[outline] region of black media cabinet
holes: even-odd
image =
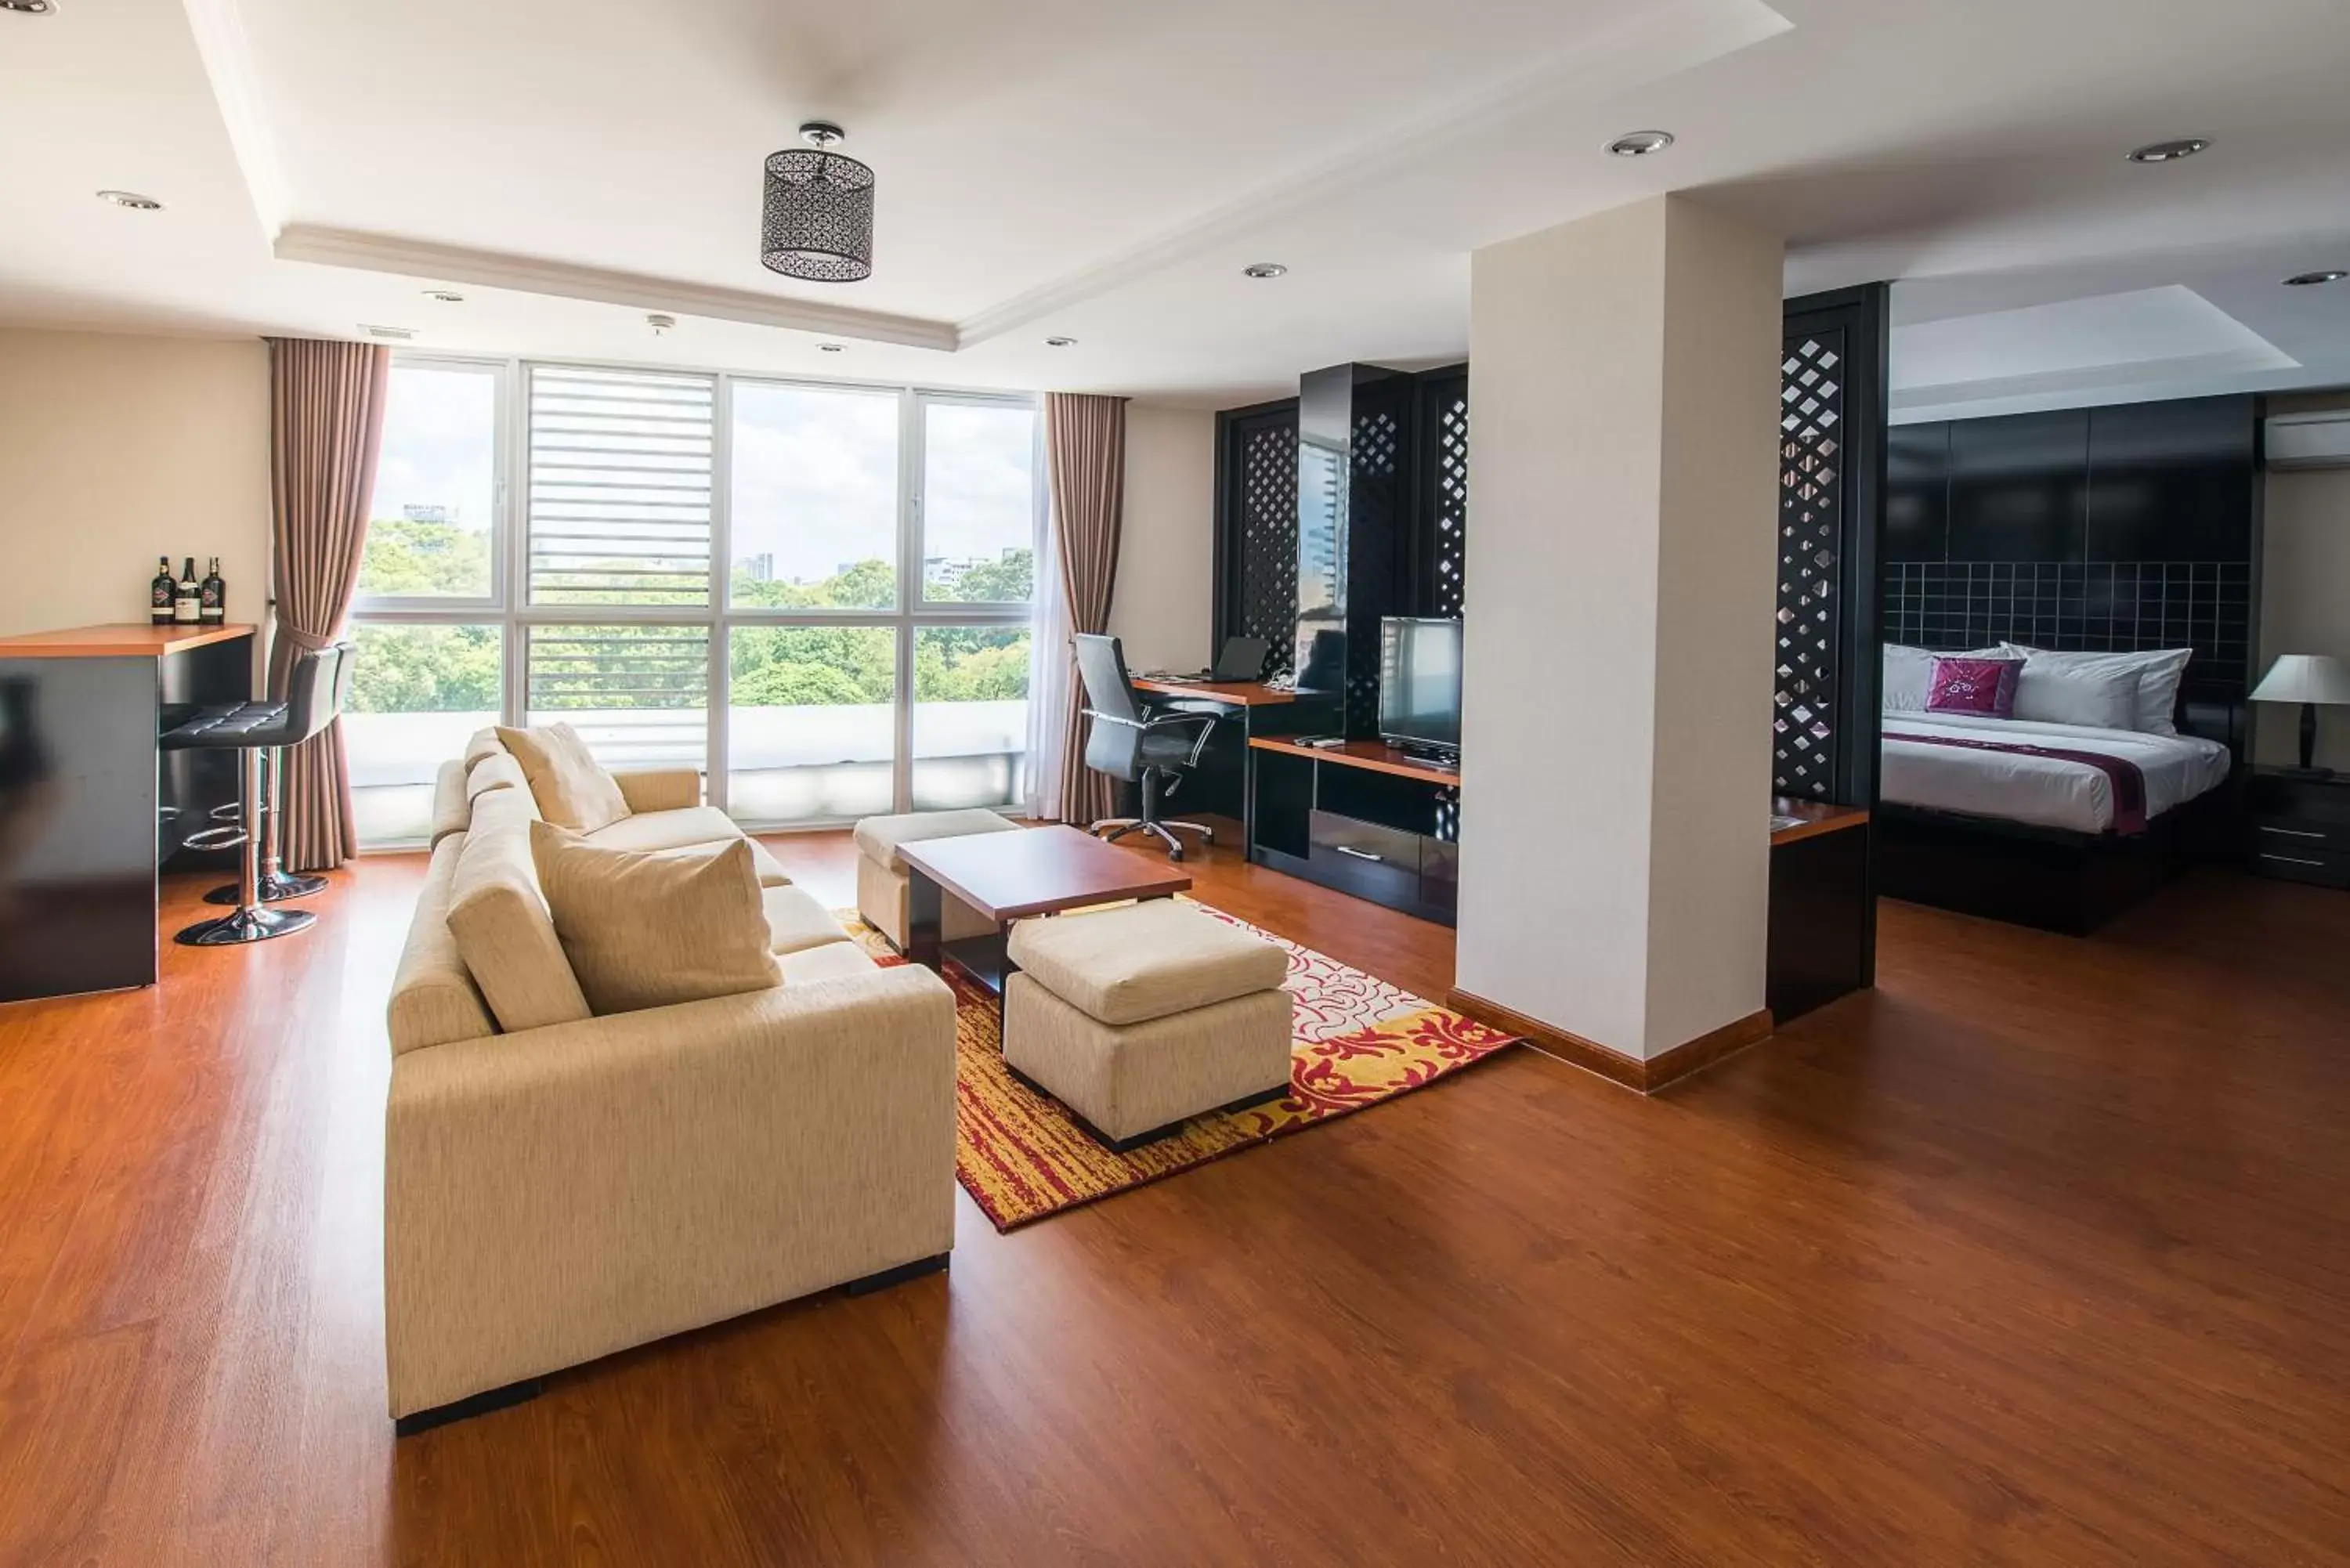
[[[1335,748],[1309,748],[1286,738],[1253,737],[1249,860],[1433,921],[1454,924],[1458,899],[1459,776],[1457,770],[1422,761],[1378,742],[1355,741]]]

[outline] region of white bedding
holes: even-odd
[[[1939,713],[1889,712],[1884,715],[1880,794],[1886,802],[2091,834],[2104,832],[2113,825],[2112,784],[2101,770],[2066,760],[1928,743],[1903,743],[1904,733],[1949,736],[2093,753],[2135,763],[2144,776],[2149,820],[2222,784],[2231,769],[2229,748],[2200,738],[2033,722],[1972,719]]]

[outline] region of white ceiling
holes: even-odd
[[[415,327],[420,346],[968,385],[1097,389],[1220,405],[1292,390],[1298,371],[1343,359],[1437,363],[1466,350],[1468,253],[1476,246],[1670,188],[1700,192],[1788,234],[1790,292],[1897,277],[1896,379],[1906,417],[2239,388],[2350,383],[2350,287],[2283,290],[2283,275],[2350,261],[2350,8],[2337,0],[2256,0],[2230,8],[2149,0],[1460,0],[1438,9],[1416,0],[871,0],[852,7],[789,0],[413,0],[375,6],[303,0],[61,0],[55,17],[0,16],[0,138],[21,151],[0,182],[0,325],[353,336],[361,321]],[[808,118],[837,119],[880,182],[875,278],[846,288],[787,282],[756,264],[760,160]],[[2122,161],[2131,144],[2186,133],[2215,140],[2202,158],[2156,169]],[[1666,155],[1625,161],[1599,151],[1613,134],[1654,124],[1681,138]],[[134,215],[92,200],[102,186],[160,196],[166,212]],[[1255,259],[1292,266],[1275,284],[1240,277]],[[657,340],[642,317],[657,308],[681,320]],[[428,302],[430,286],[460,287],[463,305]]]

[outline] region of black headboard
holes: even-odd
[[[2244,751],[2260,542],[2257,399],[2237,395],[1897,427],[1890,432],[1884,580],[1886,639],[1936,649],[1974,649],[2005,640],[2063,650],[2122,651],[2191,648],[2177,718],[2180,729]]]

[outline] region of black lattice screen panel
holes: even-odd
[[[2248,675],[2252,567],[2244,563],[1894,563],[1886,570],[1886,636],[1890,642],[1945,650],[1986,647],[2003,641],[2067,651],[2133,651],[2189,647],[2195,652],[2185,675],[2189,686],[2231,686],[2240,691]]]
[[[1837,737],[1835,726],[1840,607],[1835,593],[1844,535],[1845,489],[1842,474],[1844,389],[1840,373],[1845,337],[1839,329],[1788,337],[1783,364],[1780,532],[1777,584],[1773,785],[1777,794],[1828,800],[1835,788]]]
[[[1229,633],[1262,637],[1269,643],[1268,674],[1293,674],[1298,569],[1296,426],[1294,413],[1284,421],[1266,421],[1238,432],[1237,561],[1240,576],[1236,623],[1228,628]]]
[[[1450,617],[1464,614],[1465,546],[1469,482],[1469,408],[1465,387],[1443,399],[1435,410],[1433,464],[1430,487],[1431,516],[1430,562],[1429,585],[1430,614]]]
[[[1394,551],[1379,551],[1371,542],[1399,537],[1408,502],[1403,486],[1401,401],[1398,397],[1388,403],[1357,407],[1350,431],[1348,584],[1349,609],[1344,709],[1347,734],[1376,733],[1380,680],[1379,622],[1380,607],[1399,604]]]

